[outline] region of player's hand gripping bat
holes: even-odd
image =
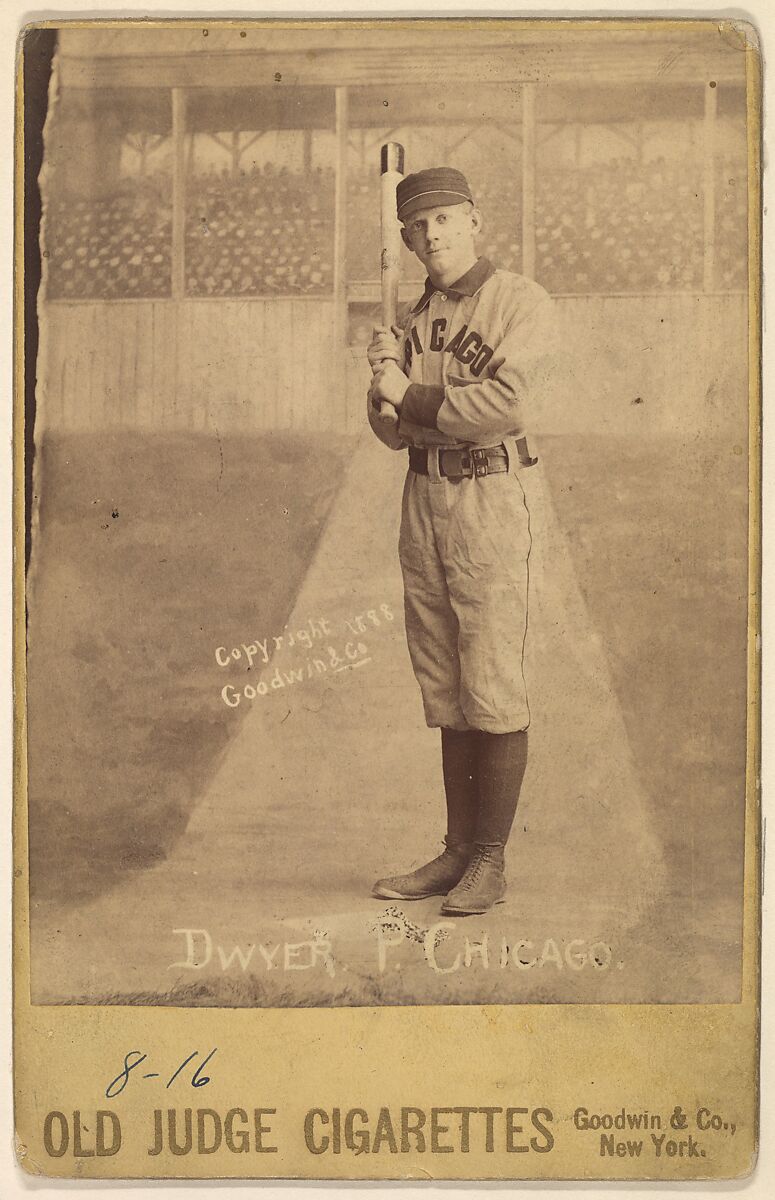
[[[381,146],[380,214],[381,218],[381,247],[380,258],[381,280],[381,320],[384,327],[391,328],[396,321],[400,268],[401,226],[396,213],[396,188],[404,172],[404,147],[398,142],[389,142]],[[379,419],[386,424],[396,424],[398,419],[396,409],[389,402],[381,401],[379,409]]]

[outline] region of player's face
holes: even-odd
[[[479,211],[466,203],[418,210],[406,220],[402,233],[406,244],[424,264],[433,282],[453,283],[472,266],[476,258],[474,239],[481,226]]]

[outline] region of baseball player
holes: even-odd
[[[424,292],[400,326],[376,329],[367,353],[373,374],[368,403],[369,422],[379,439],[393,450],[408,449],[408,470],[403,493],[399,553],[404,585],[407,642],[429,727],[440,727],[447,816],[444,852],[414,872],[378,880],[372,894],[382,898],[408,900],[443,894],[442,913],[462,915],[487,912],[505,894],[504,852],[512,826],[527,759],[529,712],[523,673],[523,657],[528,619],[529,514],[520,479],[516,442],[524,433],[529,401],[545,357],[551,326],[551,300],[539,285],[476,256],[475,239],[483,224],[466,178],[457,170],[441,166],[404,177],[397,186],[397,211],[403,240],[428,270]],[[386,401],[399,413],[397,425],[382,423],[378,409]]]

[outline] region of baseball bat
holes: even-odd
[[[380,157],[380,204],[381,244],[380,259],[381,281],[381,320],[383,326],[390,328],[396,321],[400,269],[401,227],[396,211],[396,188],[404,172],[404,147],[398,142],[389,142],[382,145]],[[398,417],[396,409],[390,404],[382,400],[379,410],[380,420],[387,424],[397,424]]]

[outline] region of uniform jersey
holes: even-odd
[[[523,434],[529,421],[529,398],[546,359],[551,327],[551,300],[543,288],[528,278],[496,268],[485,258],[479,258],[472,268],[447,291],[435,288],[428,279],[423,295],[406,316],[403,326],[403,369],[411,381],[397,427],[383,424],[369,404],[369,420],[378,438],[395,450],[407,445],[488,446]]]
[[[509,471],[451,480],[440,475],[437,446],[491,447],[503,441],[508,449],[527,429],[531,396],[545,369],[551,329],[551,302],[545,290],[527,278],[495,268],[482,257],[454,286],[443,291],[428,284],[403,324],[403,367],[410,380],[397,425],[383,424],[369,402],[369,420],[377,436],[394,450],[409,445],[427,447],[427,474],[408,469],[403,492],[399,555],[404,582],[405,628],[414,671],[421,688],[427,725],[457,730],[476,729],[494,734],[526,730],[530,717],[522,664],[527,626],[528,560],[531,538],[527,504],[516,467],[517,454],[509,455]]]

